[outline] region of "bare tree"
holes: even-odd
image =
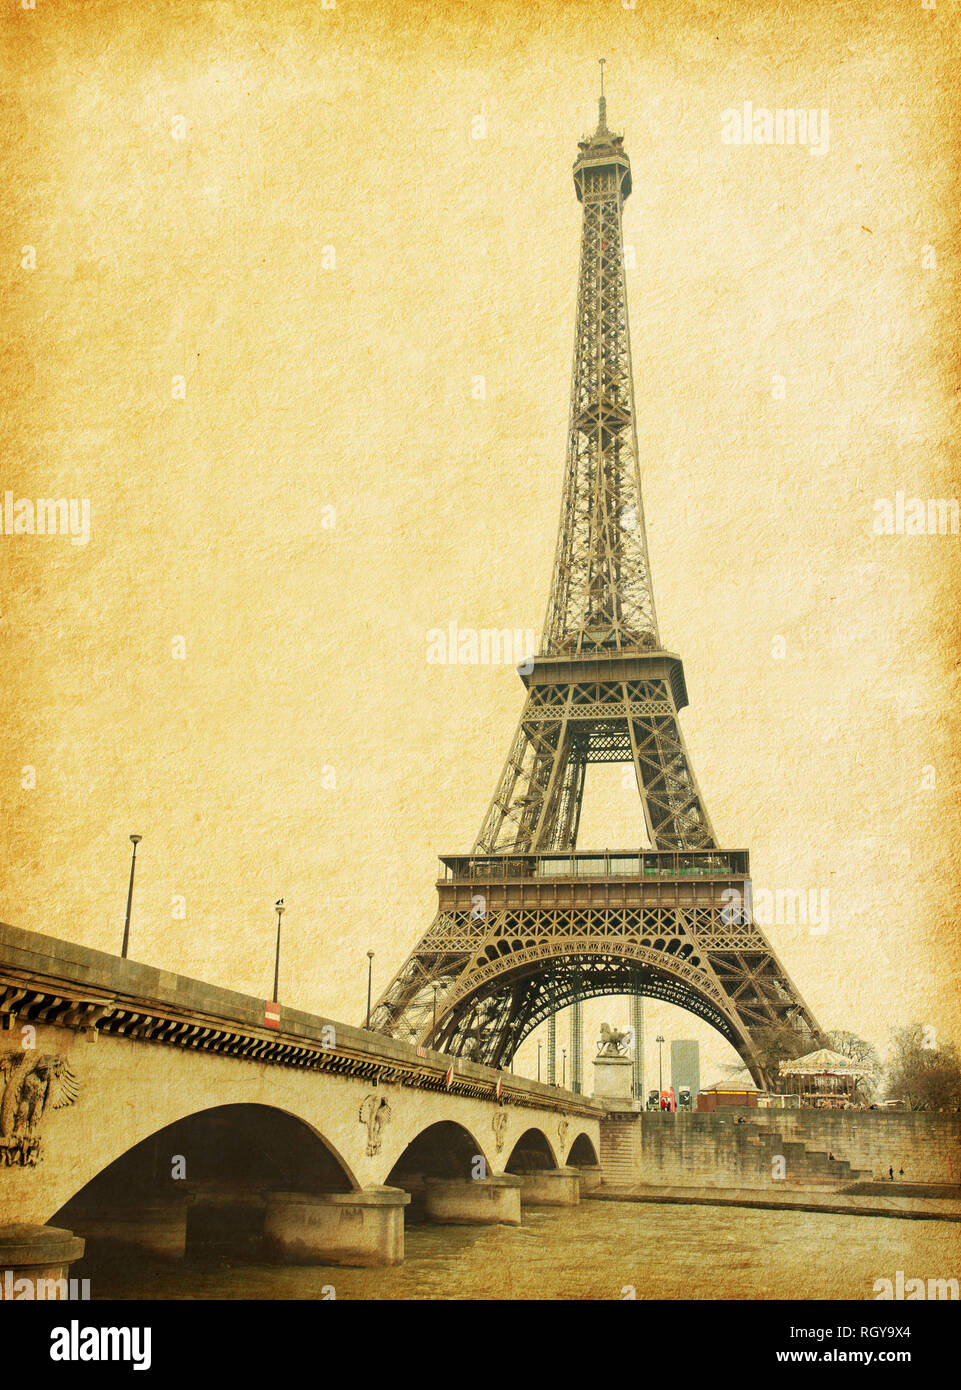
[[[869,1101],[873,1098],[880,1084],[882,1069],[881,1059],[877,1050],[873,1045],[852,1032],[845,1030],[833,1030],[828,1035],[832,1050],[864,1067],[869,1074],[859,1078],[856,1084],[856,1089],[864,1100]]]
[[[806,1026],[800,1023],[785,1022],[757,1028],[752,1031],[752,1041],[767,1084],[771,1089],[776,1090],[778,1085],[778,1068],[781,1061],[794,1059],[811,1050],[814,1045],[812,1037]],[[743,1063],[725,1065],[724,1071],[732,1075],[743,1070]]]
[[[956,1043],[934,1045],[930,1029],[919,1023],[894,1032],[887,1078],[887,1094],[889,1098],[906,1102],[912,1110],[961,1110],[961,1061]]]

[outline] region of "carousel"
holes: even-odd
[[[779,1074],[784,1094],[798,1095],[801,1107],[845,1109],[864,1104],[864,1096],[857,1093],[860,1080],[873,1076],[873,1070],[849,1058],[828,1049],[822,1049],[801,1057],[779,1063]]]

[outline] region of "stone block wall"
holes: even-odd
[[[893,1167],[896,1179],[902,1167],[905,1182],[961,1182],[961,1114],[942,1114],[923,1112],[772,1110],[746,1112],[757,1124],[780,1132],[785,1138],[834,1153],[877,1179],[887,1178],[889,1167]]]
[[[961,1115],[914,1114],[881,1112],[768,1111],[730,1109],[715,1114],[646,1112],[606,1118],[601,1124],[601,1162],[606,1183],[765,1188],[775,1182],[790,1185],[828,1185],[887,1176],[889,1166],[904,1171],[904,1182],[957,1182],[961,1168]],[[783,1159],[783,1179],[775,1177],[774,1157]]]

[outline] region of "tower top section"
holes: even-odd
[[[623,135],[612,133],[607,126],[607,106],[603,83],[604,59],[600,59],[601,88],[598,106],[598,124],[594,133],[578,142],[579,154],[573,166],[573,174],[578,201],[594,201],[619,195],[622,201],[630,194],[632,186],[630,162],[623,148]]]

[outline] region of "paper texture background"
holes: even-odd
[[[3,17],[3,488],[18,497],[89,498],[91,539],[3,534],[2,920],[116,952],[122,935],[131,831],[140,833],[130,956],[260,995],[271,990],[275,897],[286,897],[281,999],[351,1023],[363,1017],[368,947],[378,993],[434,915],[435,855],[470,848],[508,750],[524,694],[511,665],[429,665],[427,632],[446,627],[540,630],[549,589],[563,471],[580,213],[569,174],[578,138],[596,123],[597,57],[605,56],[610,127],[624,132],[635,184],[624,218],[643,488],[662,641],[684,658],[691,703],[680,718],[698,779],[722,844],[751,849],[755,886],[822,894],[828,929],[775,922],[766,931],[823,1028],[849,1028],[879,1043],[912,1019],[959,1037],[958,536],[874,534],[876,500],[957,498],[959,13],[948,0],[804,4],[528,3],[115,3],[38,0],[35,11],[6,5]],[[722,112],[744,105],[829,110],[829,149],[723,144]],[[583,847],[638,843],[637,801],[617,770],[589,781]],[[734,1054],[705,1027],[652,1004],[651,1023],[703,1041],[702,1076]],[[601,1000],[587,1017],[626,1019],[626,1007]]]

